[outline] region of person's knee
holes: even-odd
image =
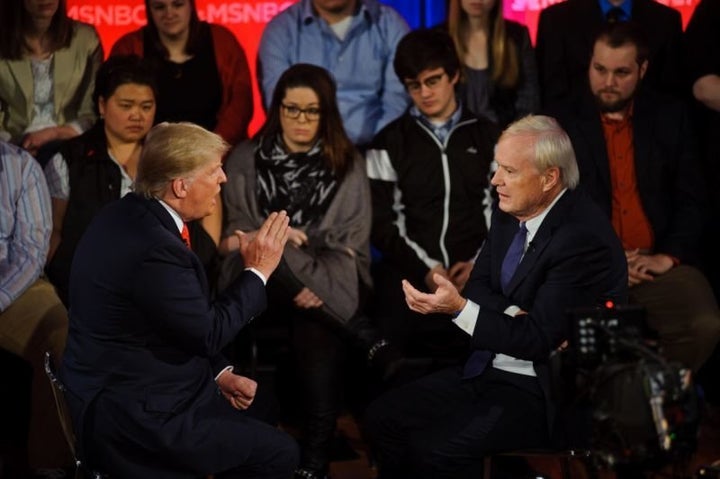
[[[57,296],[52,285],[43,280],[39,280],[33,292],[33,300],[37,305],[36,309],[37,315],[35,330],[29,346],[43,355],[46,350],[50,352],[58,365],[64,349],[68,332],[68,312]]]
[[[710,356],[720,340],[720,315],[716,312],[710,312],[694,318],[692,329],[692,333],[695,339],[696,353],[698,357],[697,364],[693,365],[696,371]]]
[[[272,456],[267,459],[266,464],[262,469],[267,472],[267,478],[286,478],[291,477],[293,472],[299,463],[300,454],[298,444],[292,437],[285,433],[278,431],[278,436],[273,447]]]
[[[416,437],[408,443],[407,458],[407,467],[411,469],[413,477],[418,478],[449,479],[453,479],[459,476],[459,472],[462,468],[464,462],[460,455],[446,453],[438,445],[433,443],[433,438],[428,437],[425,441],[421,441]]]
[[[362,423],[363,432],[366,438],[371,444],[375,443],[384,435],[383,431],[391,419],[387,417],[387,411],[381,400],[374,400],[366,409]]]
[[[710,348],[714,347],[720,339],[720,315],[716,314],[707,314],[697,320],[695,329],[696,337],[710,346]]]

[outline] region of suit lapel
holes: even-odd
[[[180,233],[174,220],[170,214],[160,202],[156,200],[147,200],[148,208],[158,219],[161,224],[176,236],[182,241]]]
[[[587,151],[582,153],[591,156],[594,169],[600,179],[608,199],[610,196],[611,188],[611,184],[607,146],[604,135],[599,111],[591,97],[590,92],[581,99],[582,104],[576,109],[579,120],[578,128],[587,144]]]
[[[580,11],[576,18],[581,19],[577,25],[583,33],[583,37],[582,46],[585,52],[592,52],[595,37],[598,31],[603,25],[605,20],[598,1],[594,0],[589,1],[585,0],[580,0],[577,4]],[[586,54],[589,65],[590,54]]]
[[[32,70],[30,60],[14,60],[7,63],[9,69],[15,80],[15,81],[25,100],[26,118],[30,118],[33,101],[34,87]]]
[[[82,74],[83,69],[76,67],[75,63],[76,59],[75,50],[70,48],[64,48],[55,52],[53,61],[54,101],[55,113],[59,113],[61,106],[67,104],[69,99],[75,92],[69,87],[72,85],[79,85],[80,81],[75,81],[74,76]]]
[[[639,93],[636,97],[634,102],[632,123],[633,129],[634,164],[636,172],[636,177],[639,191],[648,191],[651,187],[646,183],[652,183],[648,180],[653,176],[654,171],[651,159],[651,141],[647,141],[653,138],[654,123],[652,114],[646,114],[648,108],[652,108],[643,94]]]
[[[555,228],[565,215],[570,202],[570,198],[574,193],[568,189],[553,207],[543,221],[539,229],[533,238],[507,287],[507,294],[510,295],[517,289],[532,270],[535,265],[552,238]],[[507,251],[507,245],[504,250]]]
[[[144,200],[140,197],[135,195],[139,200],[147,202],[147,206],[151,213],[157,217],[160,223],[182,242],[183,242],[181,235],[175,222],[170,214],[160,202],[156,200]],[[207,295],[209,291],[209,287],[206,274],[200,260],[194,252],[183,248],[194,258],[193,263],[197,271],[198,280],[201,284],[202,290]]]

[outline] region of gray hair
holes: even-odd
[[[146,137],[139,162],[134,187],[135,192],[148,198],[161,198],[169,183],[174,179],[186,176],[218,157],[222,157],[228,150],[230,145],[226,142],[220,136],[192,123],[185,122],[177,123],[163,122],[152,128]]]
[[[571,190],[575,189],[579,182],[579,172],[575,155],[570,138],[555,119],[548,116],[538,115],[529,115],[516,121],[507,127],[500,137],[502,139],[511,136],[529,136],[535,140],[534,151],[534,164],[538,170],[542,172],[551,167],[558,167],[562,185]]]

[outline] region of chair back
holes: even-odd
[[[45,372],[50,382],[58,415],[65,439],[69,447],[75,461],[76,465],[80,464],[76,450],[76,440],[74,432],[72,428],[72,422],[69,410],[65,398],[66,387],[56,375],[52,358],[50,352],[45,352],[44,364]]]
[[[76,468],[75,478],[78,479],[85,477],[82,471],[87,471],[89,476],[93,479],[108,479],[108,476],[102,474],[95,471],[88,471],[78,456],[76,444],[76,437],[72,425],[72,420],[65,396],[67,389],[58,377],[56,373],[50,352],[45,352],[44,363],[45,372],[50,382],[60,423],[67,443],[71,451]]]

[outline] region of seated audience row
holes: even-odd
[[[81,134],[93,125],[96,115],[92,103],[93,83],[103,55],[98,35],[92,26],[67,18],[65,1],[10,0],[2,3],[0,54],[0,131],[4,140],[23,146],[44,164],[58,148],[58,142]],[[134,54],[151,61],[155,69],[158,88],[156,121],[192,121],[216,132],[233,145],[247,137],[247,128],[253,114],[251,77],[245,54],[234,35],[225,27],[200,21],[193,0],[145,0],[148,25],[117,40],[110,56]]]

